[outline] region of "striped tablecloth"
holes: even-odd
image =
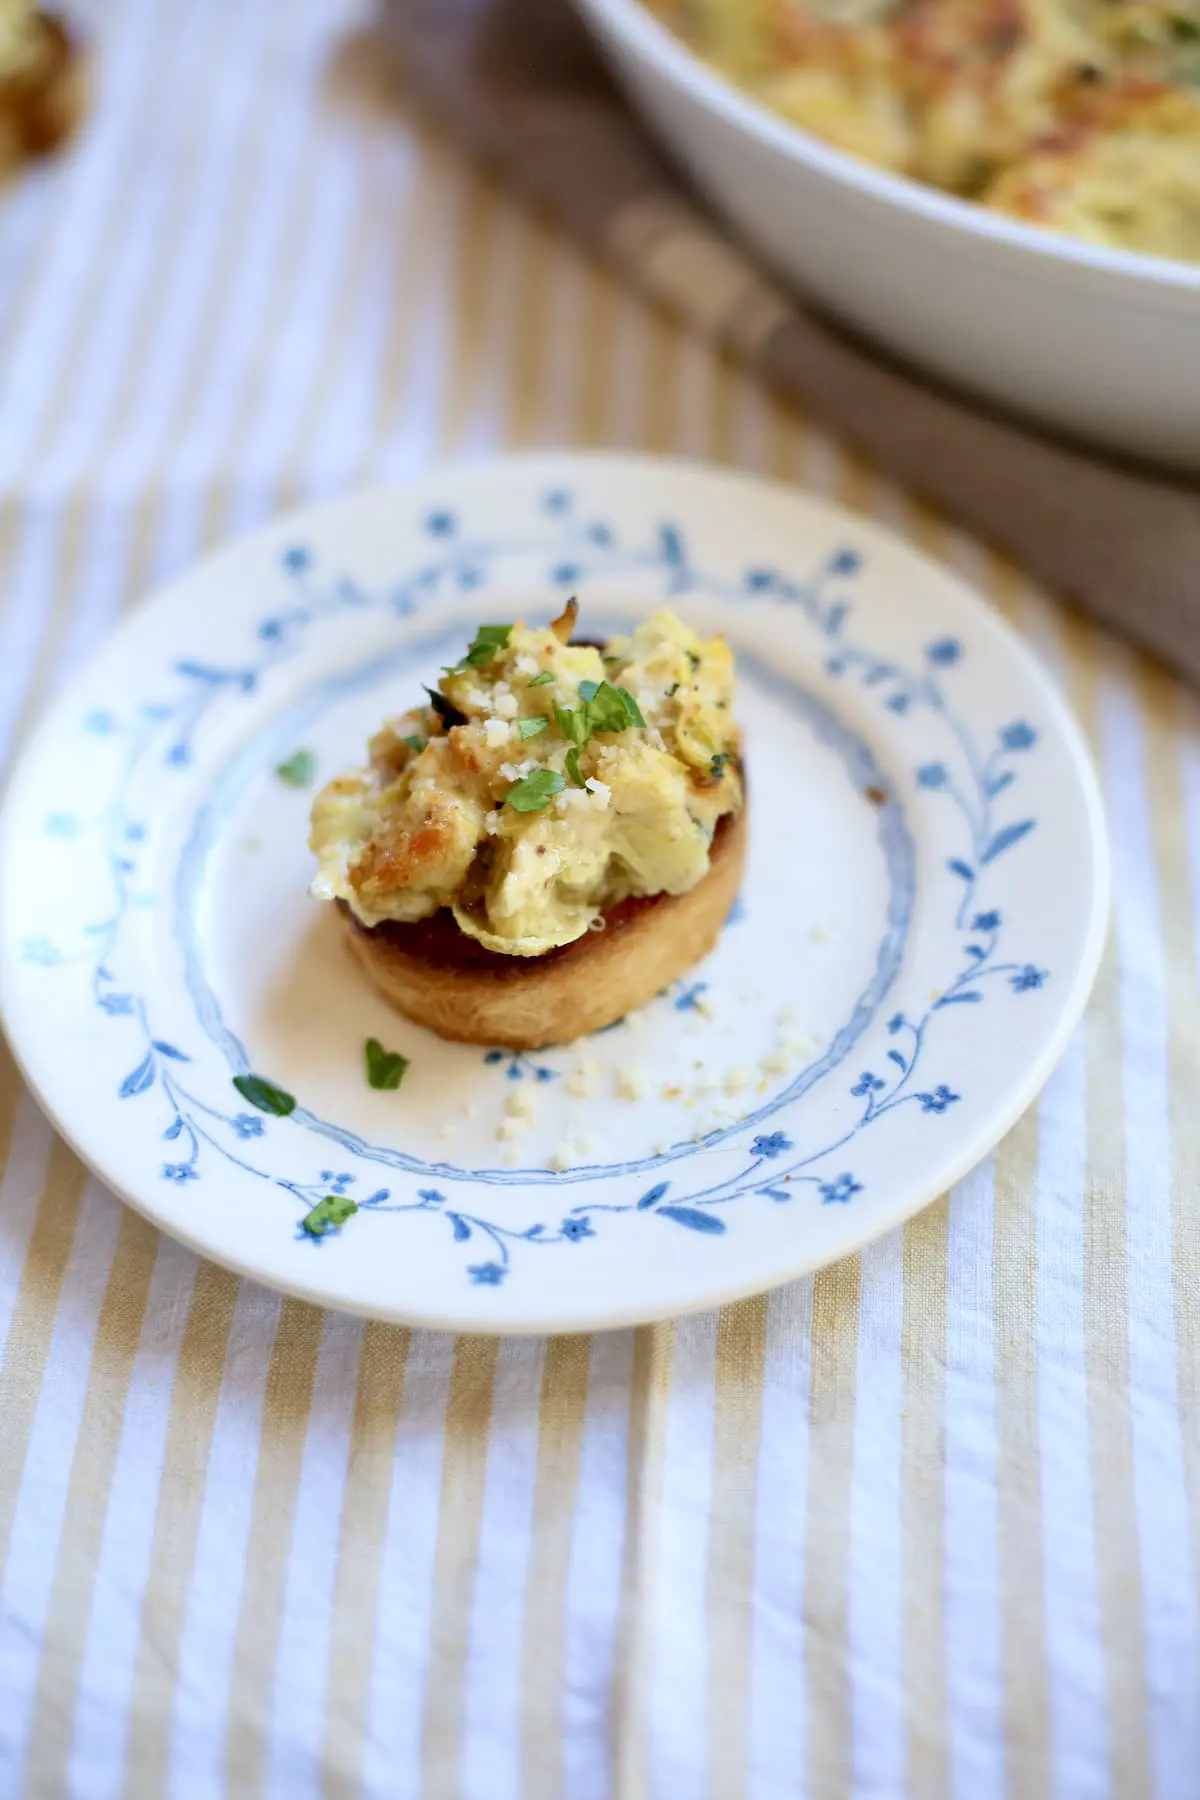
[[[898,1235],[813,1279],[709,1317],[591,1340],[457,1341],[332,1317],[245,1285],[163,1240],[86,1175],[0,1059],[0,1794],[18,1796],[384,1796],[407,1800],[783,1800],[1200,1796],[1200,1550],[1198,929],[1200,917],[1200,741],[1195,700],[1094,633],[618,289],[397,109],[345,0],[93,0],[98,85],[91,132],[64,164],[36,171],[0,201],[0,755],[7,758],[41,700],[148,586],[282,506],[461,455],[535,442],[653,446],[720,458],[812,486],[887,520],[979,582],[1058,673],[1096,748],[1115,836],[1116,924],[1093,1007],[1043,1098],[987,1164]]]

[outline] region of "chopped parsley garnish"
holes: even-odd
[[[533,677],[527,684],[529,688],[539,687],[551,683],[554,679],[553,671],[545,670]]]
[[[317,765],[315,755],[309,749],[299,749],[288,759],[276,766],[275,773],[279,780],[295,788],[306,788],[311,785],[315,775]]]
[[[720,780],[731,757],[731,752],[719,752],[713,755],[710,765],[710,774],[713,780]]]
[[[262,1112],[279,1117],[289,1116],[295,1109],[296,1102],[293,1096],[260,1077],[250,1074],[233,1077],[233,1085],[247,1102]]]
[[[317,1203],[301,1220],[301,1227],[307,1235],[315,1239],[321,1239],[328,1231],[339,1229],[358,1209],[357,1202],[345,1195],[329,1195]]]
[[[701,659],[699,655],[691,650],[686,651],[693,673],[699,669]]]
[[[577,746],[585,744],[590,733],[587,707],[566,709],[555,707],[556,721],[563,736],[571,743]]]
[[[548,727],[550,721],[545,717],[539,716],[521,719],[516,722],[517,735],[525,741],[538,735]]]
[[[600,683],[588,680],[579,684],[579,691],[583,706],[575,708],[555,708],[555,719],[564,737],[576,747],[582,747],[594,732],[620,732],[632,726],[645,727],[645,721],[636,702],[626,689],[615,687],[606,680]]]
[[[637,728],[645,728],[646,723],[637,702],[627,689],[620,687],[616,690],[623,700],[630,723]]]
[[[409,735],[402,738],[401,741],[416,753],[420,753],[425,747],[424,741],[420,738],[414,735]]]
[[[557,794],[563,791],[566,785],[564,777],[558,772],[546,767],[536,769],[509,789],[505,802],[518,812],[533,812],[543,810]]]
[[[592,732],[618,732],[626,729],[632,724],[643,722],[634,702],[620,689],[605,681],[598,686],[590,696],[585,696],[588,724]],[[581,696],[585,687],[592,684],[580,684]]]
[[[565,765],[573,783],[580,788],[586,788],[586,782],[581,773],[579,761],[579,749],[573,746],[566,754]]]
[[[410,1064],[408,1059],[398,1053],[387,1051],[376,1038],[369,1038],[365,1045],[366,1072],[369,1086],[375,1090],[393,1091],[398,1088]]]
[[[447,673],[459,673],[469,667],[482,668],[491,663],[508,644],[511,635],[512,624],[499,625],[481,625],[477,630],[475,638],[465,655],[458,664],[448,667]]]
[[[431,708],[447,729],[467,723],[467,716],[436,690],[426,687],[425,691],[429,696]]]
[[[670,698],[674,697],[682,684],[677,680],[666,692],[665,697]]]

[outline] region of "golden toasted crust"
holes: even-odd
[[[605,915],[605,928],[536,958],[491,953],[461,931],[446,910],[419,924],[365,927],[339,902],[350,949],[380,992],[402,1013],[448,1039],[528,1050],[573,1040],[614,1022],[673,982],[711,949],[734,902],[742,879],[747,835],[746,808],[721,820],[714,838],[708,875],[687,894],[625,901]]]
[[[85,84],[82,57],[62,21],[53,15],[39,14],[35,21],[36,39],[29,62],[8,79],[0,79],[0,176],[27,158],[49,153],[67,139],[80,121],[85,103]]]

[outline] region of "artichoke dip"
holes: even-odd
[[[333,780],[314,800],[310,844],[319,861],[314,896],[345,901],[362,924],[413,923],[449,907],[460,928],[492,951],[532,957],[579,939],[610,908],[629,897],[687,893],[704,878],[718,822],[741,807],[743,796],[739,736],[733,718],[734,657],[722,636],[704,640],[667,610],[657,612],[627,637],[614,637],[602,648],[569,642],[577,613],[574,601],[550,628],[483,624],[462,659],[444,673],[428,704],[386,723],[369,743],[369,765]]]
[[[650,0],[651,7],[710,61],[773,110],[852,155],[1033,223],[1112,247],[1200,263],[1200,0]]]

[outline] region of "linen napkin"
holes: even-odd
[[[1041,581],[1200,682],[1200,487],[1183,478],[1162,477],[1068,446],[982,411],[868,350],[767,281],[656,151],[609,79],[567,0],[382,0],[382,42],[397,60],[406,89],[475,154],[494,166],[591,249],[617,264],[628,278],[726,347],[874,462],[1024,566]]]

